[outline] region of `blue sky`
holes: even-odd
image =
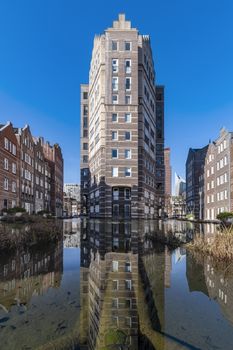
[[[138,28],[141,34],[150,34],[156,67],[157,83],[165,85],[165,125],[166,145],[171,147],[173,170],[184,176],[186,158],[189,147],[201,147],[217,137],[222,125],[233,131],[233,2],[224,0],[220,1],[198,0],[146,0],[142,1],[124,0],[93,1],[61,0],[1,0],[0,5],[0,122],[12,121],[17,127],[28,123],[31,127],[33,134],[43,136],[52,142],[57,142],[62,146],[65,163],[65,182],[79,182],[80,83],[87,83],[89,66],[94,35],[103,32],[121,12],[126,13],[126,17],[132,21],[133,26]]]

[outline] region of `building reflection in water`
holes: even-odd
[[[59,241],[56,245],[48,246],[42,249],[34,248],[25,248],[25,250],[18,250],[10,255],[8,254],[1,253],[0,262],[0,307],[8,313],[13,305],[24,305],[26,308],[33,295],[44,295],[50,287],[59,287],[60,285],[63,267],[63,242]]]
[[[164,318],[164,287],[170,286],[171,257],[169,251],[161,245],[156,252],[150,236],[157,228],[153,222],[141,225],[139,221],[123,222],[108,222],[99,220],[87,221],[83,220],[81,226],[81,267],[80,276],[81,298],[81,318],[80,325],[81,343],[86,345],[86,349],[105,349],[107,345],[113,349],[118,349],[120,344],[122,349],[156,349],[158,344],[162,345],[162,338],[157,331],[161,330],[161,323]]]

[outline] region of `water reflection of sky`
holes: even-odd
[[[229,350],[233,350],[233,331],[232,324],[225,318],[221,309],[218,303],[200,290],[198,288],[202,289],[203,282],[198,275],[188,275],[186,268],[186,256],[177,262],[177,251],[172,254],[172,265],[170,287],[166,289],[165,300],[165,322],[164,331],[168,334],[185,341],[189,344],[201,349],[206,350],[214,349]],[[190,291],[188,282],[195,282],[197,291]],[[233,309],[233,305],[228,306]],[[194,281],[191,279],[197,279]]]

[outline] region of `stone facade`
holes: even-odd
[[[114,21],[112,28],[108,28],[103,35],[95,36],[89,78],[89,85],[82,85],[81,92],[81,193],[83,213],[88,214],[92,217],[114,217],[136,218],[141,217],[154,218],[161,215],[164,201],[164,87],[155,85],[155,73],[149,36],[139,35],[137,29],[131,27],[131,23],[125,20],[125,15],[119,15],[118,21]],[[86,99],[83,98],[86,92]]]

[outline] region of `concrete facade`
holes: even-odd
[[[140,217],[155,218],[162,214],[162,209],[164,205],[164,87],[155,85],[155,73],[149,36],[141,36],[136,29],[131,27],[131,23],[125,20],[125,15],[119,15],[119,19],[113,22],[113,27],[106,30],[104,34],[95,37],[89,76],[89,85],[82,85],[81,90],[81,194],[83,213],[88,214],[92,217],[113,217],[136,218]]]

